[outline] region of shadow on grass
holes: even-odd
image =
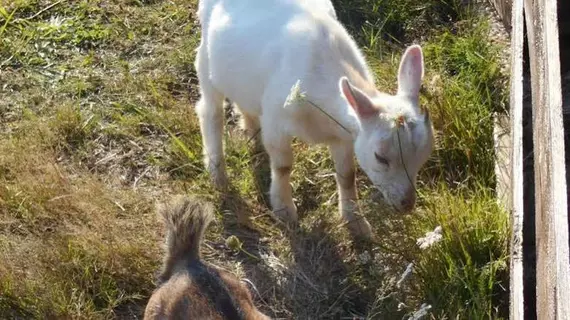
[[[245,252],[241,251],[234,256],[243,267],[248,279],[255,287],[250,286],[256,305],[264,312],[273,318],[299,319],[320,318],[340,319],[366,315],[369,306],[374,300],[376,288],[365,288],[354,280],[354,275],[360,272],[344,261],[348,253],[358,253],[371,248],[371,243],[361,241],[353,243],[339,232],[340,225],[334,220],[324,216],[330,214],[337,215],[337,211],[328,213],[315,211],[311,208],[300,208],[300,211],[311,211],[311,215],[305,215],[297,225],[287,225],[279,221],[269,213],[270,208],[267,193],[270,184],[268,155],[253,142],[250,152],[252,157],[251,166],[254,173],[260,207],[251,206],[233,187],[223,198],[221,205],[223,230],[222,234],[225,239],[232,235],[238,237]]]
[[[291,249],[295,264],[292,268],[295,277],[293,282],[301,282],[301,288],[294,287],[292,294],[297,297],[295,303],[299,312],[295,315],[301,318],[340,318],[366,315],[369,304],[374,298],[374,290],[367,290],[360,284],[354,281],[354,276],[360,272],[345,262],[346,252],[352,249],[356,252],[360,251],[357,245],[336,240],[331,234],[331,230],[339,227],[321,218],[316,224],[309,228],[301,227],[286,233],[291,245]]]

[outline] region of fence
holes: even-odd
[[[556,0],[492,0],[498,9],[498,13],[505,18],[505,13],[510,11],[511,45],[511,89],[510,93],[511,173],[511,218],[512,228],[510,274],[510,319],[517,320],[532,318],[545,319],[570,319],[570,259],[568,229],[568,215],[565,158],[565,153],[560,62],[559,27],[557,13],[558,8]],[[523,86],[525,79],[523,56],[525,40],[525,29],[527,36],[531,88],[532,96],[532,128],[534,157],[534,211],[525,204],[525,194],[523,169],[524,165],[523,152]],[[535,267],[523,263],[524,233],[527,229],[522,227],[526,215],[534,216],[536,241],[536,299],[529,305],[529,299],[525,299],[525,291],[534,291],[524,279],[525,268]],[[558,0],[566,2],[562,5],[567,8],[568,0]]]

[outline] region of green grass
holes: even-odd
[[[265,154],[257,152],[235,126],[235,117],[229,116],[225,143],[232,191],[224,196],[213,191],[201,162],[201,136],[192,106],[199,96],[193,62],[200,32],[195,20],[196,1],[88,1],[0,0],[0,253],[0,318],[76,318],[89,319],[132,318],[139,317],[154,286],[154,276],[161,262],[163,230],[154,211],[154,204],[178,193],[193,193],[215,202],[218,214],[203,249],[206,259],[256,283],[260,295],[255,295],[256,304],[271,317],[295,319],[357,317],[373,319],[400,319],[415,312],[424,303],[431,304],[431,319],[483,319],[504,317],[507,304],[508,215],[496,204],[494,192],[493,112],[503,112],[505,101],[504,75],[499,73],[498,50],[487,42],[488,23],[458,0],[442,1],[383,0],[333,1],[339,16],[362,47],[376,75],[379,89],[394,92],[398,62],[406,44],[417,42],[423,45],[427,67],[421,102],[430,112],[438,138],[435,153],[420,174],[418,209],[412,215],[400,216],[370,200],[374,195],[365,176],[359,172],[358,181],[362,209],[372,223],[377,240],[371,244],[353,243],[337,214],[333,165],[326,149],[295,142],[296,158],[292,183],[302,222],[297,230],[287,229],[269,217],[266,196],[269,178]],[[439,225],[443,228],[442,241],[421,251],[415,241]],[[226,238],[236,236],[250,255],[226,246]],[[411,262],[414,272],[397,287],[400,276]]]
[[[426,226],[439,225],[444,229],[442,244],[415,254],[418,279],[417,290],[421,291],[428,301],[433,301],[436,308],[435,313],[442,316],[446,315],[450,318],[495,318],[500,307],[508,304],[508,298],[500,292],[505,290],[508,280],[507,266],[508,238],[504,230],[509,218],[501,210],[492,195],[479,191],[469,197],[458,196],[443,187],[435,189],[424,207],[425,213],[416,220],[409,222],[410,233],[425,231]]]

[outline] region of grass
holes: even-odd
[[[231,193],[222,196],[212,190],[201,163],[201,138],[192,105],[198,98],[197,81],[193,65],[194,49],[199,42],[199,28],[194,20],[197,1],[99,1],[0,0],[0,260],[0,318],[53,318],[124,319],[139,317],[154,286],[154,276],[161,262],[163,230],[154,212],[154,204],[178,193],[193,193],[215,202],[218,218],[208,233],[204,253],[206,259],[252,281],[257,287],[256,304],[271,317],[300,319],[358,317],[369,319],[398,319],[414,315],[423,303],[430,304],[429,317],[436,319],[483,319],[505,317],[508,282],[507,258],[508,216],[496,203],[494,192],[493,113],[503,111],[505,96],[504,76],[499,73],[498,49],[487,42],[488,23],[458,0],[442,1],[383,0],[333,1],[338,13],[365,52],[382,90],[394,91],[397,66],[405,44],[420,42],[424,47],[427,67],[421,103],[430,110],[437,133],[437,148],[421,174],[418,209],[410,216],[395,215],[370,199],[374,196],[364,175],[359,172],[358,181],[362,207],[373,226],[377,239],[373,244],[354,244],[337,216],[333,165],[325,147],[310,147],[295,141],[296,161],[293,172],[293,187],[301,218],[300,228],[290,231],[269,217],[266,196],[269,178],[265,154],[252,152],[252,147],[235,126],[235,117],[229,112],[226,144],[228,171],[233,184]],[[437,226],[442,226],[442,241],[422,251],[415,242]],[[403,272],[412,263],[413,273],[397,285]],[[225,244],[228,237],[236,237],[243,247]]]

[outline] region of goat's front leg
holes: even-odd
[[[270,158],[271,174],[270,199],[273,211],[279,218],[288,222],[296,222],[298,218],[297,214],[297,210],[292,197],[292,189],[290,183],[290,177],[292,169],[293,159],[293,155],[291,143],[292,141],[291,137],[286,136],[274,130],[262,130],[263,144]]]
[[[351,143],[339,142],[330,146],[331,155],[334,162],[336,174],[336,180],[338,189],[339,209],[342,218],[347,222],[350,232],[354,235],[359,237],[370,238],[372,234],[371,227],[366,218],[359,213],[359,209],[357,203],[357,195],[353,146]]]

